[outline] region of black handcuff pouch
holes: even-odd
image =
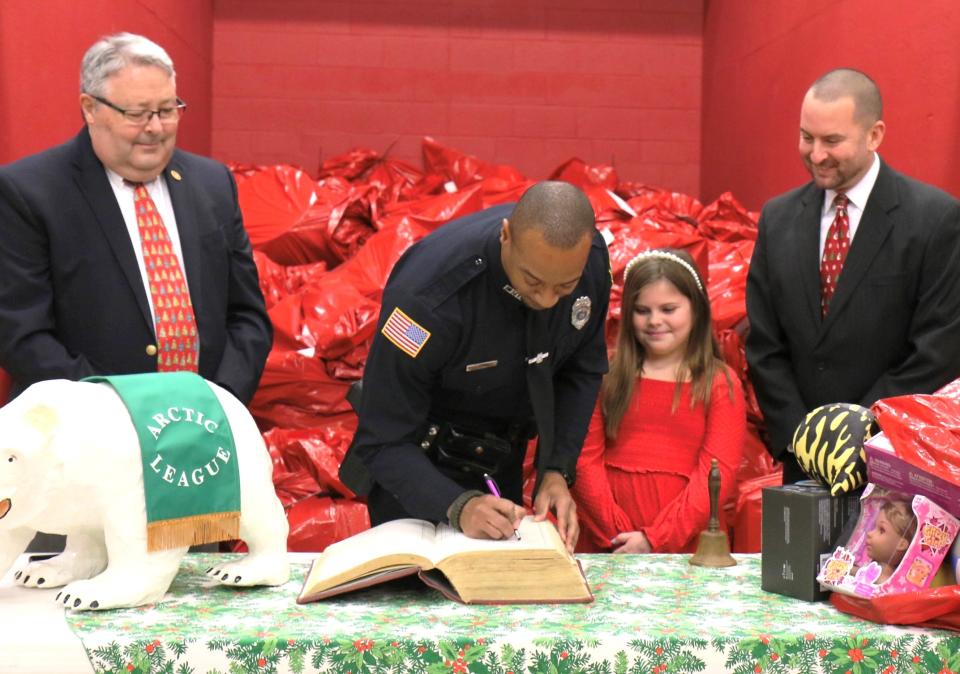
[[[513,452],[513,446],[510,441],[492,433],[472,431],[446,422],[429,425],[426,436],[422,445],[438,466],[460,473],[467,473],[482,477],[485,474],[496,474],[500,468],[509,462]]]

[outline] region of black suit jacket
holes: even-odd
[[[771,454],[778,459],[790,443],[794,431],[807,412],[825,403],[846,402],[868,406],[884,396],[931,392],[960,375],[960,204],[951,195],[897,173],[883,163],[846,259],[825,321],[820,315],[819,234],[824,191],[811,183],[771,200],[763,209],[747,282],[747,308],[750,327],[746,348],[749,370],[766,423]]]
[[[157,357],[147,352],[156,341],[147,298],[130,236],[104,169],[93,150],[86,128],[67,143],[0,168],[0,364],[14,378],[14,394],[36,381],[55,378],[77,379],[94,374],[120,374],[156,371]],[[272,328],[267,316],[248,237],[243,228],[234,180],[225,165],[177,149],[163,174],[171,196],[200,340],[199,374],[225,387],[246,403],[253,396],[272,342]]]

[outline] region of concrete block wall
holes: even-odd
[[[614,163],[622,179],[661,185],[693,194],[699,194],[703,7],[700,0],[507,1],[503,0],[318,0],[218,0],[214,6],[212,148],[216,158],[261,163],[290,162],[314,172],[322,159],[362,145],[419,164],[421,138],[426,135],[492,162],[512,164],[532,178],[540,178],[574,155],[590,162]]]

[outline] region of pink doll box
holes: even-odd
[[[926,588],[941,565],[960,529],[959,520],[923,495],[908,496],[902,493],[884,491],[871,483],[866,488],[861,498],[861,514],[845,546],[839,546],[824,564],[817,580],[832,591],[867,598],[912,591]],[[917,521],[917,530],[900,563],[887,580],[879,584],[874,583],[881,572],[881,566],[867,557],[866,534],[873,528],[883,503],[892,499],[909,501]]]
[[[868,481],[877,486],[909,494],[918,494],[934,500],[956,517],[960,517],[960,487],[935,474],[931,473],[909,463],[897,455],[896,451],[885,434],[881,432],[868,439],[865,444],[866,464]]]

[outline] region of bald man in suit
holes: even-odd
[[[960,375],[960,203],[945,192],[895,172],[876,154],[885,134],[880,93],[872,79],[856,70],[838,69],[824,75],[806,92],[801,110],[799,151],[813,179],[805,185],[770,200],[763,209],[747,283],[747,308],[750,327],[746,348],[749,371],[766,424],[769,452],[784,464],[784,484],[804,478],[791,448],[793,432],[808,412],[825,403],[844,402],[870,406],[879,399],[903,394],[930,393]]]

